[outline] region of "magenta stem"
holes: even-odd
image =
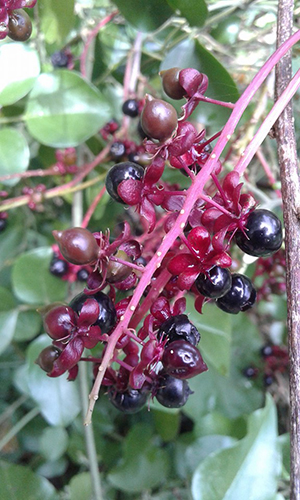
[[[109,258],[112,261],[117,262],[121,264],[131,268],[137,270],[142,273],[144,272],[144,266],[140,266],[130,262],[124,260],[113,256]]]
[[[232,109],[234,109],[235,104],[229,102],[217,100],[205,96],[201,97],[202,98],[197,97],[197,100],[204,102],[205,102],[218,105]]]

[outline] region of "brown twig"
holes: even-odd
[[[291,444],[291,500],[300,500],[300,418],[299,414],[300,404],[300,236],[300,185],[298,171],[295,133],[293,122],[292,107],[290,103],[278,119],[275,129],[281,175],[283,206],[283,213],[286,232],[287,291],[287,313],[290,361],[290,422]],[[292,35],[294,0],[279,0],[278,11],[277,44],[281,44]],[[276,80],[275,84],[276,98],[278,99],[291,78],[292,71],[291,64],[291,54],[289,51],[279,62],[276,68]]]

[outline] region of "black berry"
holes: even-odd
[[[232,285],[229,291],[222,297],[216,300],[216,303],[219,308],[228,313],[235,314],[239,313],[241,311],[245,311],[252,307],[255,302],[256,298],[256,291],[251,282],[250,279],[243,275],[239,274],[232,274]]]
[[[228,269],[222,268],[219,266],[214,266],[205,274],[200,274],[197,278],[195,282],[196,287],[200,293],[206,297],[213,298],[215,299],[223,296],[230,290],[231,286],[231,274]]]
[[[249,367],[244,368],[242,372],[245,377],[251,379],[256,378],[258,374],[258,370],[257,368],[252,366],[247,366]]]
[[[138,116],[139,112],[139,105],[137,100],[133,99],[127,99],[123,104],[122,108],[122,112],[127,116],[129,116],[133,118]]]
[[[65,52],[61,51],[55,51],[51,56],[51,62],[54,68],[64,68],[68,66],[69,60],[68,56]]]
[[[146,135],[152,138],[160,141],[164,141],[170,137],[177,127],[177,114],[175,108],[170,104],[164,101],[147,96],[146,102],[141,115],[141,125]]]
[[[109,171],[106,178],[106,187],[107,191],[112,198],[117,202],[125,204],[118,194],[117,188],[122,181],[131,179],[136,180],[142,180],[144,175],[144,170],[142,166],[131,162],[123,162],[113,166]]]
[[[78,281],[82,282],[86,282],[90,274],[88,270],[84,268],[83,268],[79,270],[76,275]]]
[[[272,345],[268,344],[262,347],[260,352],[262,357],[268,357],[273,355],[273,349]]]
[[[273,376],[268,374],[266,374],[263,379],[264,383],[265,386],[269,386],[273,384],[274,380]]]
[[[187,315],[182,314],[175,316],[171,317],[161,324],[158,334],[158,339],[163,339],[168,338],[170,343],[179,340],[184,340],[195,346],[199,343],[200,339],[200,334],[196,328],[189,320]]]
[[[1,218],[0,219],[0,232],[4,231],[7,225],[7,219]]]
[[[147,401],[148,391],[134,389],[130,387],[124,392],[117,392],[113,387],[109,389],[108,396],[111,403],[119,410],[127,414],[132,414],[140,411]]]
[[[54,257],[51,261],[50,263],[49,270],[51,274],[58,277],[62,277],[67,274],[68,270],[69,267],[67,262],[64,260]]]
[[[101,333],[108,333],[115,324],[117,319],[116,312],[114,305],[112,301],[109,296],[100,291],[92,295],[88,295],[82,292],[73,298],[69,305],[77,314],[79,314],[85,301],[90,298],[97,300],[100,309],[98,319],[94,324],[101,328]]]
[[[16,9],[11,12],[9,16],[8,31],[8,35],[12,40],[22,42],[28,40],[31,35],[32,31],[32,25],[31,20],[28,14],[22,9]]]
[[[112,157],[112,158],[117,160],[118,159],[122,158],[125,154],[126,150],[125,146],[123,142],[115,142],[111,145],[110,150],[110,154]]]
[[[262,209],[257,209],[250,213],[246,222],[245,229],[244,227],[245,232],[237,231],[235,235],[235,240],[240,249],[246,253],[253,256],[267,256],[279,250],[282,244],[282,239],[283,239],[281,222],[277,216],[268,210]]]
[[[156,393],[156,397],[159,403],[163,406],[170,408],[179,408],[185,405],[187,401],[189,396],[192,392],[189,387],[187,381],[172,377],[171,375],[165,374],[160,377],[158,383],[158,388]]]

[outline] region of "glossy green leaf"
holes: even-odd
[[[21,173],[27,170],[29,164],[30,154],[29,147],[25,138],[22,133],[15,129],[11,128],[3,128],[0,132],[0,175],[2,176]],[[15,179],[1,181],[5,185],[14,185],[20,180],[17,178]]]
[[[40,65],[37,51],[28,45],[20,43],[2,43],[0,46],[0,66],[1,70],[0,87],[0,106],[6,106],[15,103],[27,94],[32,88],[36,79],[40,72]]]
[[[40,439],[40,453],[49,461],[55,461],[59,459],[65,452],[67,448],[68,442],[68,434],[66,430],[62,427],[49,427],[45,429]],[[52,445],[55,443],[55,446]]]
[[[167,0],[170,6],[175,10],[179,10],[182,17],[185,17],[188,22],[191,26],[195,26],[199,27],[204,24],[207,16],[208,10],[206,4],[204,0]]]
[[[25,227],[15,223],[11,228],[9,224],[7,228],[0,236],[0,269],[1,269],[12,264],[14,256],[18,253],[21,244],[25,235]]]
[[[1,286],[0,287],[0,311],[7,311],[14,308],[16,304],[16,302],[12,293],[7,289]]]
[[[14,336],[14,341],[22,342],[30,340],[36,336],[39,332],[41,327],[42,321],[41,315],[35,311],[31,310],[27,311],[21,311],[19,312],[16,326]]]
[[[60,46],[73,27],[75,19],[74,14],[74,0],[64,0],[62,3],[61,0],[51,0],[51,3],[47,0],[39,0],[38,4],[41,28],[46,42],[50,45],[56,43]]]
[[[35,362],[42,350],[50,344],[50,338],[46,335],[42,335],[32,342],[29,347],[27,353],[27,371],[24,372],[24,377],[28,388],[28,392],[32,398],[38,405],[43,416],[50,425],[57,426],[66,426],[70,424],[79,413],[81,408],[78,390],[76,382],[67,382],[67,376],[63,375],[57,378],[50,378]]]
[[[121,463],[111,470],[108,476],[109,481],[115,487],[123,491],[130,493],[137,493],[157,486],[164,482],[169,470],[169,459],[166,451],[158,447],[151,439],[151,429],[145,424],[136,424],[129,432],[125,440],[123,457]]]
[[[281,457],[277,445],[277,424],[276,407],[270,395],[266,401],[265,409],[258,410],[249,417],[249,428],[247,436],[230,448],[214,453],[201,462],[194,474],[192,482],[192,494],[194,500],[247,500],[251,499],[260,500],[268,500],[277,492],[277,480],[280,469]]]
[[[68,486],[70,493],[70,500],[81,500],[84,498],[88,499],[92,498],[92,494],[91,473],[87,472],[74,475]]]
[[[75,72],[66,70],[58,70],[52,73],[45,73],[40,75],[35,84],[28,99],[25,115],[25,121],[29,131],[34,138],[43,144],[55,147],[72,147],[82,143],[97,132],[110,118],[110,111],[106,99],[101,95],[100,91]]]
[[[186,311],[189,316],[190,321],[194,324],[201,334],[201,343],[199,344],[199,348],[204,359],[208,366],[213,366],[222,375],[228,375],[230,366],[231,332],[232,328],[231,321],[231,316],[216,308],[215,304],[208,304],[203,307],[203,314],[199,314],[194,307],[194,298],[190,296],[187,296],[187,307]]]
[[[18,310],[10,310],[12,311],[0,312],[0,355],[8,347],[14,335],[15,330],[17,321],[18,314]]]
[[[37,500],[58,500],[54,486],[46,479],[36,474],[28,467],[13,464],[5,461],[0,461],[0,496],[1,500],[14,500],[18,499]]]
[[[52,256],[52,249],[49,247],[42,247],[22,254],[16,261],[13,267],[12,278],[13,287],[15,295],[22,301],[26,303],[39,305],[46,304],[56,301],[64,300],[66,296],[67,286],[67,282],[63,282],[49,273],[49,266]]]
[[[173,9],[171,9],[166,0],[147,0],[146,2],[142,0],[113,0],[128,23],[132,25],[140,31],[145,32],[153,31],[157,29],[173,15]]]

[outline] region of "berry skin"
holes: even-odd
[[[59,246],[62,255],[70,263],[78,265],[87,265],[96,262],[98,256],[99,248],[93,234],[85,228],[77,227],[76,227],[62,231],[53,231],[52,233]]]
[[[216,299],[221,297],[229,291],[231,287],[231,274],[228,269],[222,268],[219,266],[214,266],[205,274],[200,274],[195,281],[195,285],[199,292],[206,297],[212,298]]]
[[[55,51],[51,56],[51,62],[54,68],[64,68],[68,66],[69,60],[68,56],[65,52],[61,51]]]
[[[219,308],[228,313],[235,314],[239,313],[241,311],[245,311],[252,307],[255,302],[256,298],[256,291],[251,282],[246,276],[237,273],[232,275],[232,285],[229,291],[222,297],[216,300],[216,303]]]
[[[1,220],[0,218],[0,232],[4,231],[7,225],[7,219],[2,218]]]
[[[198,349],[190,343],[183,340],[179,340],[172,342],[165,348],[162,359],[162,363],[165,371],[170,375],[179,379],[186,379],[191,378],[207,370],[207,366],[204,362]]]
[[[57,306],[51,309],[47,312],[43,318],[43,324],[45,330],[52,339],[56,340],[60,340],[65,337],[69,336],[75,323],[75,314],[72,308],[67,306],[61,305],[63,306]]]
[[[163,406],[170,408],[179,408],[185,405],[187,401],[189,396],[192,392],[189,387],[187,381],[172,377],[171,375],[165,374],[160,377],[158,384],[158,389],[156,395],[158,402]]]
[[[110,154],[112,157],[112,158],[116,160],[121,158],[125,155],[126,149],[124,143],[120,142],[115,142],[111,145],[110,150]]]
[[[99,313],[98,320],[94,324],[101,328],[101,333],[107,333],[115,324],[117,319],[116,312],[114,305],[112,301],[109,296],[100,291],[92,295],[87,295],[82,292],[73,298],[69,305],[77,314],[79,314],[85,301],[90,298],[94,299],[98,302],[99,308]]]
[[[12,40],[22,42],[28,40],[31,35],[32,31],[32,25],[31,20],[28,14],[22,9],[18,9],[12,11],[9,16],[8,29],[8,35]]]
[[[265,358],[273,355],[273,349],[272,345],[268,344],[262,347],[260,352],[262,357],[264,357]]]
[[[235,233],[235,241],[239,248],[249,255],[256,256],[267,256],[279,250],[282,244],[283,239],[281,222],[276,215],[268,210],[262,209],[257,209],[249,214],[245,227],[245,234],[240,230]]]
[[[273,376],[271,375],[266,374],[264,377],[263,381],[265,386],[269,386],[273,384],[274,380]]]
[[[106,187],[107,191],[112,198],[116,201],[120,203],[125,204],[118,194],[117,188],[122,181],[132,179],[142,181],[144,174],[144,170],[142,166],[131,162],[123,162],[113,166],[109,171],[106,178]]]
[[[178,100],[183,98],[185,94],[185,91],[179,82],[179,74],[182,69],[176,67],[164,70],[159,73],[162,78],[162,83],[163,89],[168,96],[174,100]]]
[[[164,340],[167,336],[168,340],[168,344],[175,341],[180,340],[184,340],[189,343],[195,346],[199,343],[200,339],[200,334],[196,328],[189,320],[187,315],[183,314],[171,317],[161,324],[158,334],[158,338]]]
[[[124,413],[128,414],[132,414],[136,413],[142,409],[146,402],[148,394],[147,391],[139,390],[130,387],[124,392],[117,392],[114,388],[110,388],[108,395],[110,401],[116,408]]]
[[[137,100],[135,99],[128,99],[123,103],[122,110],[123,114],[125,115],[133,118],[138,116],[139,112],[139,105]]]
[[[78,281],[81,282],[86,282],[90,274],[88,270],[84,268],[83,268],[79,270],[76,275]]]
[[[106,278],[107,282],[111,283],[115,283],[119,281],[122,281],[128,277],[131,273],[132,269],[124,264],[110,260],[107,269],[107,273]],[[121,259],[124,261],[132,262],[130,258],[124,251],[118,250],[114,257]]]
[[[49,270],[49,272],[53,275],[57,277],[62,277],[67,274],[68,270],[68,263],[64,260],[54,257],[53,258],[50,263]]]
[[[249,379],[253,379],[257,377],[258,373],[258,369],[257,368],[252,366],[247,366],[249,367],[244,368],[242,372],[245,377]]]
[[[146,96],[146,101],[141,116],[141,125],[146,135],[152,138],[160,141],[164,141],[170,137],[177,127],[177,114],[175,108],[170,104],[162,100],[152,98],[151,96]]]
[[[48,373],[52,372],[54,361],[58,358],[61,353],[61,349],[60,351],[57,347],[51,345],[42,350],[37,359],[35,363],[39,365],[41,369]]]

